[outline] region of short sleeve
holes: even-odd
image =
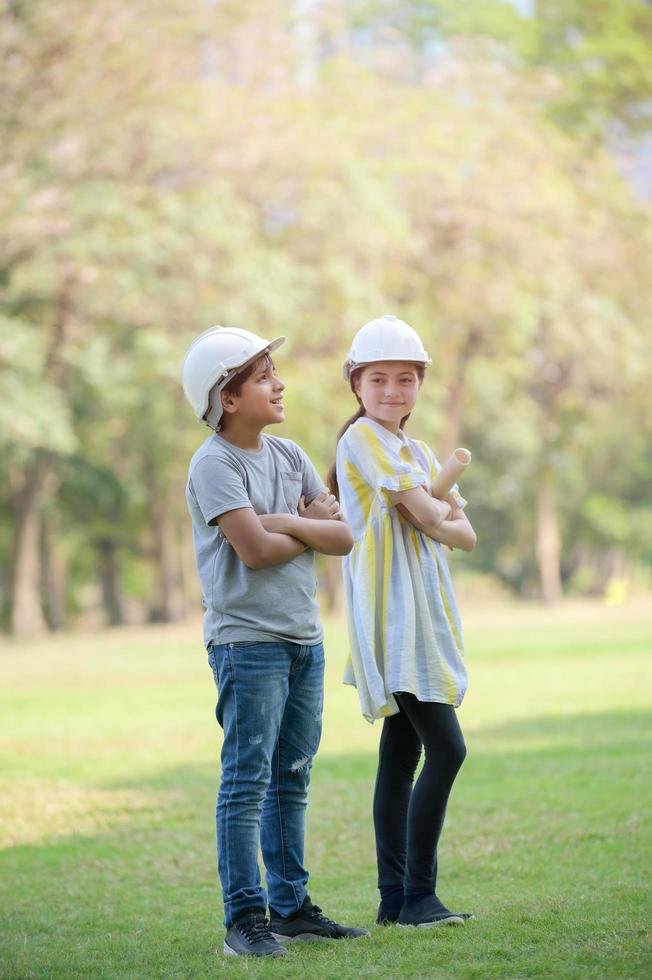
[[[408,452],[408,458],[403,458],[401,453],[402,447],[400,440],[390,433],[385,434],[376,431],[370,424],[362,422],[349,428],[340,442],[338,452],[340,464],[346,461],[353,463],[368,484],[375,488],[392,492],[406,491],[429,483],[428,476],[415,462]]]
[[[302,479],[302,493],[307,505],[322,492],[327,490],[313,463],[301,447],[297,445],[301,467]]]
[[[430,481],[431,483],[443,467],[432,450],[425,442],[421,442],[420,445],[430,461],[431,469]],[[457,507],[463,510],[467,504],[466,499],[461,495],[458,484],[454,484],[449,495],[455,503]]]
[[[216,518],[229,511],[253,506],[246,492],[243,478],[236,466],[227,461],[215,456],[206,456],[197,463],[190,476],[190,485],[202,514],[207,525]]]

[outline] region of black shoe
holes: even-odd
[[[300,941],[323,941],[371,936],[367,929],[342,926],[323,915],[322,910],[311,902],[309,896],[306,896],[300,909],[291,916],[283,917],[270,907],[270,927],[273,937],[280,942],[286,943]]]
[[[398,924],[402,926],[413,926],[421,928],[443,925],[456,926],[464,926],[466,918],[472,917],[470,913],[457,914],[447,909],[435,895],[427,895],[410,900],[406,899],[397,920]]]
[[[400,906],[398,909],[392,910],[385,906],[384,902],[381,900],[378,908],[376,920],[376,925],[390,925],[395,923],[398,921],[400,910]]]
[[[241,912],[226,933],[223,950],[226,955],[279,956],[287,955],[287,951],[279,944],[270,931],[269,924],[262,909],[246,909]]]

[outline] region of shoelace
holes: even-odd
[[[321,924],[326,925],[332,927],[336,927],[337,924],[332,920],[323,915],[322,910],[319,906],[313,905],[312,906],[310,911],[312,916],[318,920]]]
[[[273,938],[267,919],[263,915],[244,919],[238,923],[238,929],[245,937],[249,942],[254,943]]]

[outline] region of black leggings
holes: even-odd
[[[406,896],[435,893],[437,871],[437,846],[444,820],[446,807],[452,785],[466,755],[466,748],[455,710],[450,704],[419,702],[413,694],[399,693],[395,695],[400,712],[385,719],[380,741],[378,769],[373,806],[378,868],[378,884],[383,900],[391,897],[395,902],[401,892]],[[425,749],[425,761],[419,777],[413,787],[415,772],[420,758],[422,745]]]

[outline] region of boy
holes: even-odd
[[[223,951],[229,955],[285,955],[283,943],[303,939],[336,939],[369,935],[367,930],[343,927],[325,917],[310,900],[306,888],[308,873],[303,866],[305,812],[310,771],[321,733],[324,657],[316,594],[314,551],[344,556],[352,548],[352,536],[334,497],[326,491],[310,460],[294,442],[261,433],[266,426],[284,421],[283,387],[269,354],[285,340],[267,341],[249,331],[214,327],[199,336],[187,351],[183,369],[183,389],[198,418],[215,430],[191,459],[186,495],[193,524],[194,542],[205,607],[205,643],[219,693],[216,716],[223,729],[222,771],[217,808],[218,863],[224,898],[226,934]],[[271,920],[266,920],[267,894],[262,887],[258,865],[259,842],[264,856]]]

